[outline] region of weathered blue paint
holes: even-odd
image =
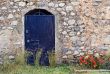
[[[36,53],[38,48],[42,48],[42,54],[40,60],[40,64],[43,65],[49,65],[48,56],[47,51],[51,50],[55,48],[55,19],[54,15],[47,11],[42,9],[35,9],[29,12],[25,15],[25,49],[28,51],[32,52],[34,56],[35,56]],[[30,57],[30,59],[28,56],[28,60],[35,60],[35,57],[34,58]],[[34,64],[34,61],[28,61],[29,64]]]

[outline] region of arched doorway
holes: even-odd
[[[39,47],[40,48],[42,49],[42,53],[44,53],[44,54],[48,52],[46,51],[53,50],[54,50],[55,46],[55,16],[51,13],[46,10],[42,9],[36,9],[32,10],[25,14],[25,24],[24,26],[25,30],[24,28],[25,33],[24,31],[25,35],[25,48],[26,50],[32,52],[33,54],[33,58],[32,56],[29,58],[27,59],[30,60],[28,63],[34,63],[35,59],[34,58]],[[43,57],[42,54],[41,57]],[[45,62],[43,59],[44,63],[45,63]],[[45,56],[44,57],[45,59]]]

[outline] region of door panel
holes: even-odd
[[[52,14],[51,16],[49,15],[50,16],[40,15],[30,15],[28,16],[29,15],[25,16],[25,48],[30,51],[37,51],[37,48],[41,47],[39,48],[46,48],[44,49],[42,50],[50,50],[55,47],[55,18]]]

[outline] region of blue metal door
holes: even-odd
[[[29,12],[26,16],[25,14],[25,48],[27,51],[31,51],[33,53],[35,54],[32,56],[35,56],[38,48],[41,48],[42,49],[42,53],[48,53],[46,52],[55,48],[55,19],[54,15],[50,14],[48,14],[45,12],[41,10],[39,11],[34,11],[34,15],[33,13],[32,15],[33,11],[30,16]],[[32,60],[28,63],[34,63],[35,60],[34,57],[30,56],[32,57],[27,59],[30,60],[30,59]],[[46,62],[48,60],[47,58]],[[45,61],[44,59],[43,61]],[[40,61],[41,63],[41,60]]]

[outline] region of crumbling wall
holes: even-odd
[[[109,0],[71,0],[67,1],[49,0],[0,0],[0,58],[1,60],[3,58],[2,54],[4,54],[13,56],[23,51],[24,51],[24,14],[31,10],[37,8],[45,9],[49,11],[55,15],[56,27],[55,26],[56,34],[55,40],[56,39],[55,47],[56,57],[57,63],[61,63],[63,59],[67,58],[68,59],[72,61],[73,61],[74,55],[78,55],[79,56],[84,54],[83,51],[87,51],[88,52],[87,50],[92,49],[105,50],[109,50],[110,46],[110,4]]]

